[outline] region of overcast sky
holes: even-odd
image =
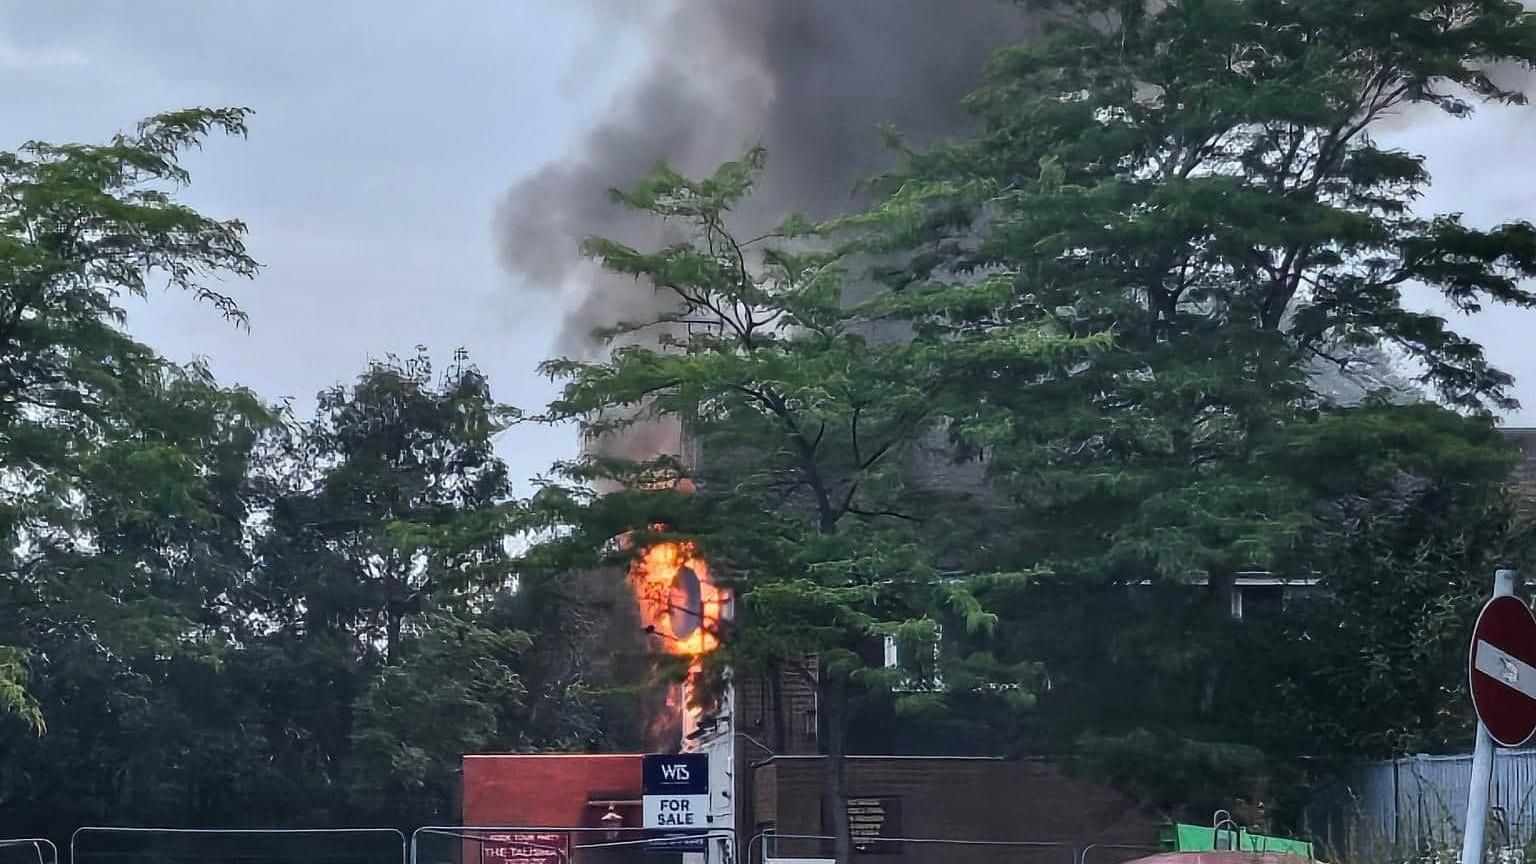
[[[195,178],[187,198],[211,213],[249,222],[251,250],[267,267],[254,282],[229,286],[251,318],[250,332],[236,331],[185,298],[161,294],[131,305],[132,330],[174,359],[207,358],[222,380],[245,384],[270,397],[290,396],[306,411],[316,390],[356,375],[370,358],[426,344],[443,361],[460,345],[490,374],[498,398],[524,406],[541,406],[551,389],[532,369],[547,353],[559,317],[553,294],[523,290],[498,265],[490,227],[497,202],[511,184],[569,149],[609,110],[616,89],[643,64],[651,43],[623,27],[602,27],[586,3],[531,0],[456,0],[449,2],[266,0],[233,5],[176,0],[105,3],[68,0],[0,0],[0,150],[33,138],[95,141],[157,110],[194,105],[243,105],[255,109],[249,141],[216,141],[190,162]],[[1393,132],[1391,142],[1429,153],[1435,184],[1426,207],[1463,211],[1477,225],[1536,215],[1536,162],[1527,155],[1536,125],[1514,109],[1495,109],[1469,121],[1430,119]],[[1462,328],[1487,344],[1496,362],[1521,377],[1524,411],[1511,422],[1536,425],[1536,314],[1494,310]],[[502,448],[517,478],[536,473],[574,449],[573,432],[519,427],[503,435]]]

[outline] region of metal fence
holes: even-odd
[[[494,826],[424,826],[411,833],[407,858],[409,864],[564,864],[571,861],[596,862],[629,860],[638,853],[663,852],[675,849],[679,843],[690,841],[735,851],[735,833],[729,829],[715,829],[690,835],[686,838],[657,836],[654,832],[633,828],[605,828],[516,825]]]
[[[394,828],[283,829],[200,829],[112,827],[90,826],[75,830],[69,844],[70,864],[406,864],[407,846],[404,833]]]
[[[612,862],[639,860],[639,853],[661,852],[678,838],[658,838],[651,832],[633,828],[579,828],[527,825],[490,826],[425,826],[412,834],[409,844],[408,864],[538,864]],[[1157,852],[1157,847],[1109,843],[1075,846],[1064,842],[897,836],[874,841],[881,849],[861,849],[881,857],[897,853],[906,864],[1117,864]],[[715,847],[720,854],[711,859],[753,864],[780,858],[833,859],[833,838],[827,835],[762,832],[740,843],[730,829],[718,829],[692,836]]]
[[[1464,829],[1472,756],[1419,756],[1365,764],[1356,771],[1351,781],[1322,792],[1309,809],[1311,828],[1325,846],[1335,850],[1388,850],[1408,852],[1458,846]],[[1536,750],[1501,751],[1495,761],[1490,800],[1491,806],[1489,844],[1494,847],[1523,847],[1536,837]]]
[[[1076,851],[1066,844],[1051,842],[902,837],[883,837],[868,845],[879,847],[879,854],[902,853],[903,861],[914,862],[932,860],[957,863],[972,862],[1015,861],[1033,864],[1077,864]],[[751,837],[743,860],[749,864],[772,858],[833,858],[833,837],[826,835],[764,833]]]
[[[1132,845],[1112,843],[1090,844],[1079,851],[1077,864],[1119,864],[1139,858],[1159,853],[1164,850],[1157,846]]]
[[[53,842],[45,838],[10,838],[0,840],[0,864],[59,864],[59,850]]]
[[[658,837],[652,832],[634,828],[586,828],[504,825],[500,826],[424,826],[407,837],[396,829],[203,829],[87,827],[76,830],[67,848],[69,864],[404,864],[595,864],[633,861],[654,852],[678,851],[679,837]],[[897,853],[909,864],[1116,864],[1157,852],[1157,847],[1102,843],[1079,847],[1062,842],[902,836],[880,838],[878,850],[861,848],[860,852]],[[733,830],[722,828],[690,836],[697,843],[712,844],[718,853],[711,860],[758,864],[769,858],[834,858],[831,836],[764,832],[751,837],[742,849]],[[0,839],[0,864],[64,864],[58,848],[46,838]]]
[[[880,856],[898,854],[909,864],[1116,864],[1157,852],[1157,847],[1114,844],[1091,844],[1081,848],[1057,841],[998,840],[963,838],[884,836],[864,845],[877,848],[859,848],[861,844],[855,843],[856,851]],[[757,864],[774,859],[834,859],[833,839],[830,835],[763,832],[750,838],[740,860],[745,864]]]

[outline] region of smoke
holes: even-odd
[[[852,207],[854,185],[889,163],[878,128],[892,125],[917,145],[964,131],[967,123],[959,100],[978,85],[992,50],[1031,35],[1029,15],[999,0],[678,0],[638,3],[627,0],[586,0],[612,26],[639,26],[651,36],[652,53],[645,71],[616,97],[611,111],[569,158],[549,165],[510,189],[496,218],[501,263],[532,290],[557,294],[565,310],[555,347],[562,354],[591,356],[597,348],[592,330],[655,313],[663,300],[633,280],[604,273],[578,256],[581,239],[595,234],[646,247],[664,239],[657,224],[613,205],[606,190],[638,181],[662,158],[690,176],[702,175],[758,142],[768,147],[768,167],[757,192],[734,215],[736,229],[748,234],[765,230],[793,211],[821,219]]]

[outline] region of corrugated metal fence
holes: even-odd
[[[1463,830],[1472,756],[1417,756],[1367,764],[1357,772],[1354,782],[1328,791],[1312,807],[1313,829],[1336,849],[1384,848],[1404,851],[1457,846]],[[1536,834],[1536,750],[1500,751],[1494,767],[1489,842],[1496,846],[1525,846]]]

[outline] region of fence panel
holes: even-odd
[[[1409,853],[1432,849],[1458,847],[1463,832],[1471,765],[1471,755],[1437,756],[1421,755],[1365,764],[1355,771],[1350,783],[1321,794],[1309,810],[1313,828],[1334,851]],[[1490,797],[1492,825],[1488,835],[1492,848],[1522,847],[1536,836],[1536,750],[1500,751],[1495,761]]]
[[[1156,854],[1162,851],[1160,847],[1147,845],[1131,845],[1111,843],[1091,844],[1083,848],[1078,855],[1078,864],[1119,864],[1143,857]]]
[[[916,837],[881,837],[876,848],[861,850],[863,860],[876,861],[883,855],[899,853],[904,864],[1080,864],[1076,848],[1059,842]],[[743,864],[759,864],[779,858],[811,858],[834,859],[833,842],[831,836],[764,832],[750,839]]]
[[[57,846],[50,840],[43,838],[0,838],[0,864],[59,864],[59,854]]]
[[[406,837],[397,829],[361,828],[327,829],[187,829],[104,827],[93,826],[77,829],[70,841],[71,864],[406,864]]]
[[[678,843],[680,838],[665,838],[638,828],[602,827],[526,826],[425,826],[414,831],[410,839],[408,861],[412,864],[611,864],[643,860]],[[715,848],[714,860],[734,860],[735,836],[731,829],[714,829],[690,836],[694,844]]]

